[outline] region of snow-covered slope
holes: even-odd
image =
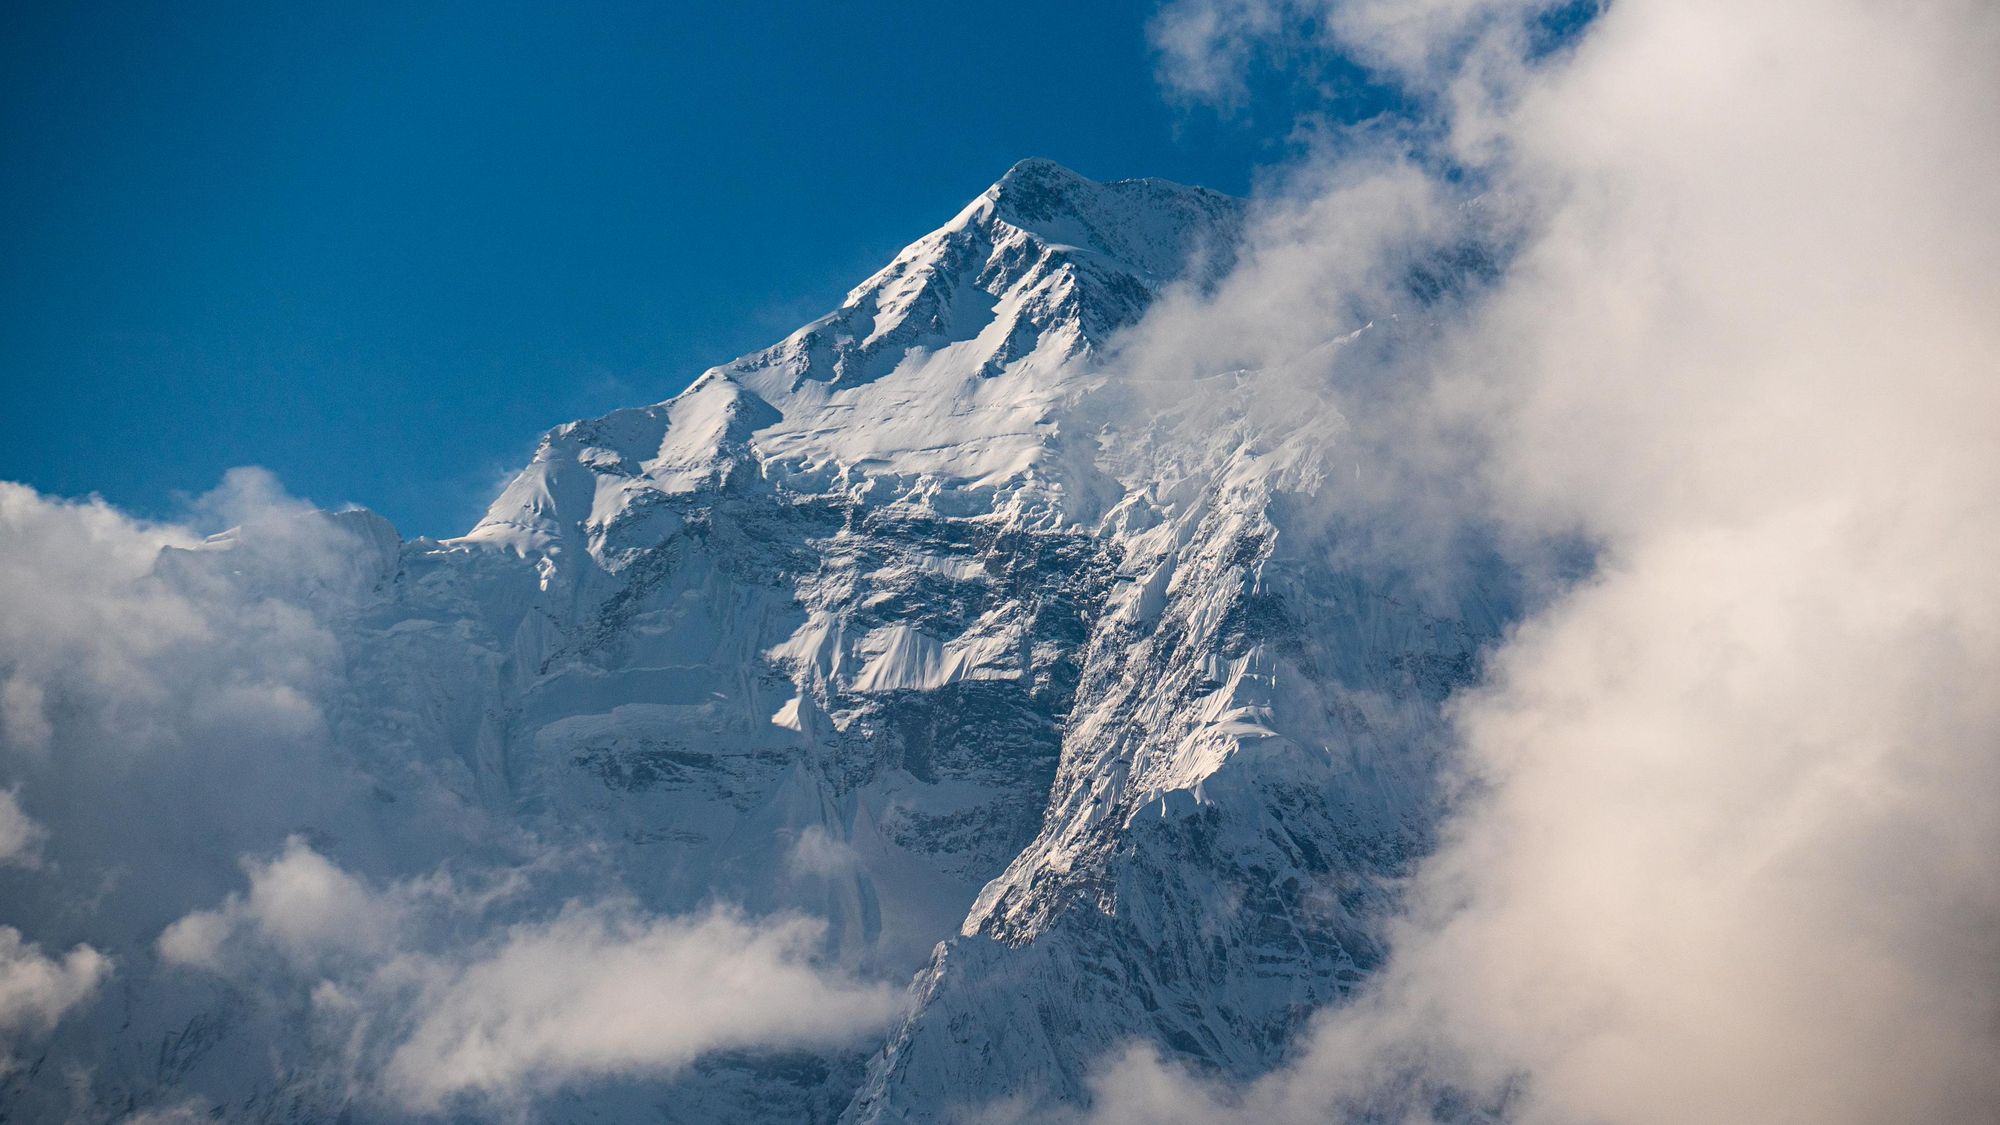
[[[1149,179],[1097,185],[1045,160],[1019,163],[943,228],[908,246],[891,264],[853,290],[839,308],[772,347],[704,373],[689,390],[670,402],[559,428],[547,436],[533,466],[514,481],[466,540],[533,551],[560,546],[604,555],[651,541],[638,514],[660,498],[723,485],[739,469],[789,494],[840,495],[875,506],[914,494],[931,510],[973,512],[1020,508],[1074,522],[1086,515],[1072,491],[1093,479],[1090,450],[1070,451],[1060,424],[1062,408],[1077,398],[1088,357],[1119,328],[1136,320],[1159,289],[1193,271],[1196,279],[1226,268],[1241,228],[1239,204],[1219,194]]]
[[[1110,376],[1097,359],[1169,284],[1200,285],[1228,265],[1243,219],[1233,199],[1152,179],[1100,184],[1030,159],[850,293],[839,309],[765,350],[712,369],[671,400],[556,428],[468,536],[397,544],[379,520],[345,515],[335,631],[344,669],[329,738],[363,783],[356,803],[311,825],[329,855],[390,880],[461,856],[567,855],[586,872],[545,895],[606,883],[653,912],[681,915],[717,902],[824,918],[824,962],[910,987],[910,1010],[877,1041],[842,1049],[714,1054],[651,1084],[573,1087],[537,1112],[544,1119],[767,1120],[948,1121],[987,1105],[1084,1100],[1086,1068],[1130,1039],[1147,1041],[1194,1066],[1249,1076],[1277,1063],[1304,1015],[1349,990],[1381,955],[1371,926],[1433,821],[1436,711],[1503,613],[1479,592],[1415,591],[1388,574],[1336,567],[1338,526],[1308,514],[1335,483],[1342,419],[1259,409],[1254,373],[1221,373],[1163,397]],[[389,1112],[314,1069],[315,1050],[284,1013],[245,1016],[240,998],[133,968],[126,991],[49,1049],[92,1057],[86,1100],[97,1107],[174,1105],[190,1091],[238,1116],[300,1119]],[[47,1107],[80,1096],[54,1065],[4,1078],[17,1104]],[[223,544],[164,560],[161,573],[192,581],[228,554],[240,581],[243,546]]]

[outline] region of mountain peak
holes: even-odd
[[[1029,157],[1017,162],[985,193],[985,198],[1025,213],[1055,214],[1072,208],[1079,202],[1078,193],[1098,189],[1101,185],[1049,159],[1038,157]]]
[[[991,219],[1028,233],[1044,244],[1096,253],[1114,261],[1150,285],[1179,276],[1199,254],[1227,256],[1240,231],[1242,201],[1216,191],[1153,178],[1095,181],[1047,158],[1031,157],[1017,162],[961,215],[960,221]]]
[[[1030,156],[1018,160],[1002,177],[1001,183],[1027,178],[1040,177],[1054,177],[1089,182],[1086,177],[1049,158],[1036,156]]]
[[[1041,492],[1051,479],[1055,433],[1049,413],[1082,359],[1140,316],[1163,287],[1193,271],[1205,278],[1226,265],[1241,234],[1241,202],[1220,193],[1161,180],[1094,181],[1045,158],[1023,159],[944,226],[908,245],[889,264],[849,292],[842,305],[774,345],[720,366],[669,402],[557,428],[468,538],[528,553],[572,543],[602,554],[629,512],[639,528],[658,497],[684,495],[721,481],[784,480],[792,487],[847,488],[860,465],[881,478],[883,493],[910,488],[950,506],[958,493]]]

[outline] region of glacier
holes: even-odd
[[[1028,160],[848,294],[839,308],[771,347],[709,370],[671,400],[557,427],[464,537],[406,540],[369,512],[304,513],[161,554],[150,581],[301,607],[326,625],[321,782],[214,850],[202,898],[134,904],[116,927],[48,923],[49,944],[87,937],[117,959],[117,978],[87,1011],[32,1042],[0,1077],[0,1120],[110,1120],[172,1110],[241,1121],[396,1120],[437,1111],[475,1120],[501,1111],[473,1097],[414,1109],[370,1092],[382,1055],[358,1030],[331,1042],[311,978],[290,995],[163,958],[158,936],[179,917],[243,895],[239,855],[275,856],[288,839],[416,902],[428,872],[453,871],[457,889],[525,871],[502,916],[535,919],[605,892],[654,917],[695,917],[714,909],[809,919],[813,963],[902,995],[892,1019],[847,1041],[709,1050],[684,1066],[588,1075],[534,1093],[533,1120],[939,1122],[1023,1107],[1087,1107],[1093,1066],[1135,1041],[1203,1073],[1246,1080],[1279,1065],[1310,1015],[1349,996],[1381,960],[1397,882],[1427,849],[1446,799],[1444,704],[1515,611],[1504,581],[1425,582],[1347,551],[1325,499],[1361,470],[1344,453],[1346,418],[1262,395],[1255,370],[1165,382],[1115,362],[1117,338],[1167,292],[1208,286],[1231,266],[1246,223],[1240,200],[1155,179],[1096,183],[1045,160]],[[10,924],[75,914],[33,871],[6,873]],[[66,880],[196,858],[66,858]],[[1324,346],[1360,349],[1395,329],[1385,315]]]

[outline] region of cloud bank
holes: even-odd
[[[412,763],[387,799],[346,726],[356,705],[352,621],[394,565],[394,534],[369,515],[312,511],[259,470],[236,470],[217,491],[190,502],[187,523],[140,522],[98,501],[64,501],[0,483],[0,790],[0,1080],[32,1049],[78,1067],[73,1089],[34,1087],[18,1113],[84,1116],[134,1101],[156,1120],[207,1119],[214,1089],[250,1097],[280,1081],[296,1116],[334,1115],[347,1106],[385,1120],[454,1113],[532,1118],[540,1098],[581,1082],[666,1079],[713,1050],[846,1047],[897,1016],[901,991],[824,964],[824,924],[789,913],[757,918],[720,904],[680,915],[644,910],[590,845],[545,840],[511,822],[497,823]],[[115,1050],[124,1035],[163,1043],[161,1059],[130,1074]],[[831,843],[816,841],[815,863],[836,863]]]
[[[233,858],[234,853],[271,837],[259,821],[306,822],[345,786],[326,758],[326,699],[342,668],[339,646],[304,592],[261,583],[254,554],[282,548],[296,558],[300,583],[320,583],[352,554],[345,530],[281,495],[266,473],[240,469],[197,505],[213,519],[227,518],[256,533],[257,551],[240,549],[240,539],[209,542],[186,526],[136,521],[100,502],[47,499],[20,485],[0,484],[0,566],[9,577],[0,599],[0,761],[11,790],[0,826],[19,816],[42,826],[22,841],[51,866],[47,878],[23,883],[33,893],[83,879],[125,868],[121,893],[137,901],[180,883],[163,856]],[[163,799],[183,802],[185,818],[154,816]],[[154,872],[124,866],[134,861],[159,865]]]
[[[165,961],[310,995],[312,1015],[344,1049],[354,1098],[422,1115],[458,1109],[526,1114],[534,1098],[589,1079],[667,1077],[710,1052],[726,1049],[842,1046],[887,1025],[901,1010],[900,991],[818,965],[825,923],[793,914],[757,919],[721,906],[690,917],[655,917],[618,898],[567,904],[550,917],[516,917],[495,910],[529,889],[524,879],[483,886],[438,873],[376,888],[294,837],[274,859],[244,861],[250,889],[177,920],[159,937],[158,950]],[[266,955],[283,964],[276,974],[258,963]]]
[[[1361,507],[1420,520],[1496,522],[1516,545],[1574,535],[1593,546],[1596,570],[1521,623],[1453,711],[1468,794],[1439,851],[1416,875],[1388,964],[1366,998],[1323,1016],[1292,1065],[1246,1089],[1217,1088],[1138,1053],[1101,1072],[1102,1121],[1264,1121],[1494,1117],[1537,1122],[1993,1120],[2000,1104],[2000,876],[2000,586],[1990,577],[2000,534],[2000,255],[2000,11],[1972,2],[1621,0],[1555,50],[1537,38],[1551,6],[1484,0],[1329,5],[1182,1],[1157,26],[1168,80],[1195,94],[1222,89],[1277,28],[1303,18],[1429,100],[1440,122],[1436,147],[1303,172],[1271,213],[1276,236],[1210,299],[1187,298],[1138,331],[1137,355],[1177,338],[1269,371],[1272,397],[1346,413],[1391,491]],[[1438,312],[1427,342],[1360,373],[1299,363],[1302,345],[1350,330],[1396,245],[1484,214],[1509,234],[1505,270]]]

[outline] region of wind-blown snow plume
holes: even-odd
[[[2000,534],[2000,147],[2000,16],[1988,4],[1621,0],[1553,54],[1535,38],[1546,6],[1517,3],[1220,4],[1186,0],[1159,24],[1168,77],[1193,93],[1218,90],[1272,29],[1311,14],[1345,47],[1430,98],[1449,127],[1444,155],[1461,171],[1298,233],[1316,252],[1373,254],[1366,231],[1411,229],[1410,210],[1441,216],[1462,181],[1521,222],[1502,275],[1441,318],[1432,343],[1395,361],[1396,377],[1418,381],[1369,447],[1406,450],[1396,482],[1416,496],[1442,466],[1469,464],[1479,482],[1462,517],[1497,520],[1517,539],[1577,534],[1595,546],[1596,571],[1520,625],[1454,710],[1469,790],[1440,850],[1416,875],[1390,963],[1364,999],[1325,1016],[1294,1064],[1247,1089],[1216,1089],[1136,1055],[1105,1071],[1098,1090],[1103,1120],[1320,1120],[1328,1114],[1463,1117],[1480,1110],[1529,1121],[1989,1121],[2000,1106],[2000,819],[1989,800],[2000,784],[2000,586],[1990,576]],[[1257,293],[1296,305],[1296,273],[1267,250],[1220,287],[1231,299],[1170,305],[1171,332],[1272,368],[1271,393],[1341,397],[1340,384],[1293,378],[1257,317]],[[1324,337],[1354,328],[1337,300],[1316,321]]]

